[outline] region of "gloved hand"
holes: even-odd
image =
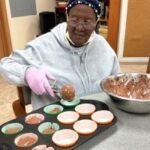
[[[50,84],[48,80],[55,80],[55,78],[50,74],[49,73],[47,70],[34,68],[35,67],[31,67],[27,69],[25,73],[25,79],[32,91],[38,95],[48,94],[54,97],[55,95]]]

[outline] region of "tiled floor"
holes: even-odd
[[[7,121],[15,118],[15,116],[13,112],[12,105],[13,101],[14,101],[18,98],[17,94],[17,90],[16,90],[15,86],[9,85],[6,81],[5,82],[1,76],[0,77],[0,125],[5,122],[7,122]],[[122,64],[121,67],[122,71],[125,72],[146,72],[146,69],[147,65],[145,64],[139,64],[135,65],[131,64]]]

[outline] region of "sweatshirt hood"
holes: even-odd
[[[66,49],[70,48],[70,45],[65,35],[66,35],[67,27],[67,23],[65,22],[60,24],[59,24],[51,30],[51,33],[55,36],[56,40],[60,43],[63,48],[68,48]]]
[[[84,46],[79,47],[75,47],[73,46],[69,43],[69,39],[68,41],[66,34],[67,36],[66,32],[67,34],[67,23],[65,22],[63,23],[62,23],[58,25],[51,30],[51,32],[55,37],[59,43],[60,43],[62,47],[68,49],[72,48],[76,50],[74,51],[79,51],[84,48],[82,47],[84,47],[91,42],[94,37],[94,35],[97,33],[93,32],[92,34],[90,38],[89,37],[89,41],[86,41],[88,42],[83,45]]]

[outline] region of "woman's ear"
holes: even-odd
[[[99,16],[96,21],[96,24],[99,22],[100,18]]]
[[[66,20],[67,22],[69,17],[67,13],[66,15]]]
[[[66,21],[68,21],[68,16],[69,18],[67,11],[65,12],[66,16]]]

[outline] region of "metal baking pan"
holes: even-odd
[[[108,124],[102,125],[98,125],[98,126],[97,130],[93,133],[89,135],[80,135],[79,133],[79,138],[76,144],[70,147],[64,148],[58,146],[53,143],[51,139],[52,135],[43,135],[39,133],[37,129],[39,125],[29,125],[25,123],[25,118],[28,114],[27,115],[17,118],[6,123],[0,126],[0,150],[30,150],[37,145],[46,144],[47,146],[51,146],[56,150],[71,150],[75,149],[81,145],[84,144],[86,144],[87,141],[94,137],[98,134],[113,126],[116,123],[117,119],[114,113],[114,117],[115,116],[112,122]],[[19,135],[27,132],[31,132],[37,134],[39,139],[37,143],[33,145],[28,148],[21,148],[17,147],[14,143],[14,139]],[[1,128],[5,125],[14,122],[18,122],[24,125],[24,128],[20,133],[12,135],[5,135],[1,132]],[[57,123],[60,125],[60,129],[64,129],[66,128],[73,129],[72,126],[73,125],[66,125],[59,123],[57,119],[57,115],[47,115],[43,110],[43,108],[41,108],[37,110],[30,113],[40,113],[44,115],[45,117],[44,123],[48,121]],[[96,111],[99,110],[109,110],[109,107],[104,103],[100,101],[94,100],[83,100],[83,98],[80,102],[80,104],[83,103],[90,103],[95,105],[96,109]],[[62,106],[64,107],[64,111],[73,110],[74,110],[75,106],[73,107],[68,107]],[[90,115],[84,116],[82,115],[81,114],[79,119],[90,119]],[[55,103],[61,105],[60,102],[57,102]]]

